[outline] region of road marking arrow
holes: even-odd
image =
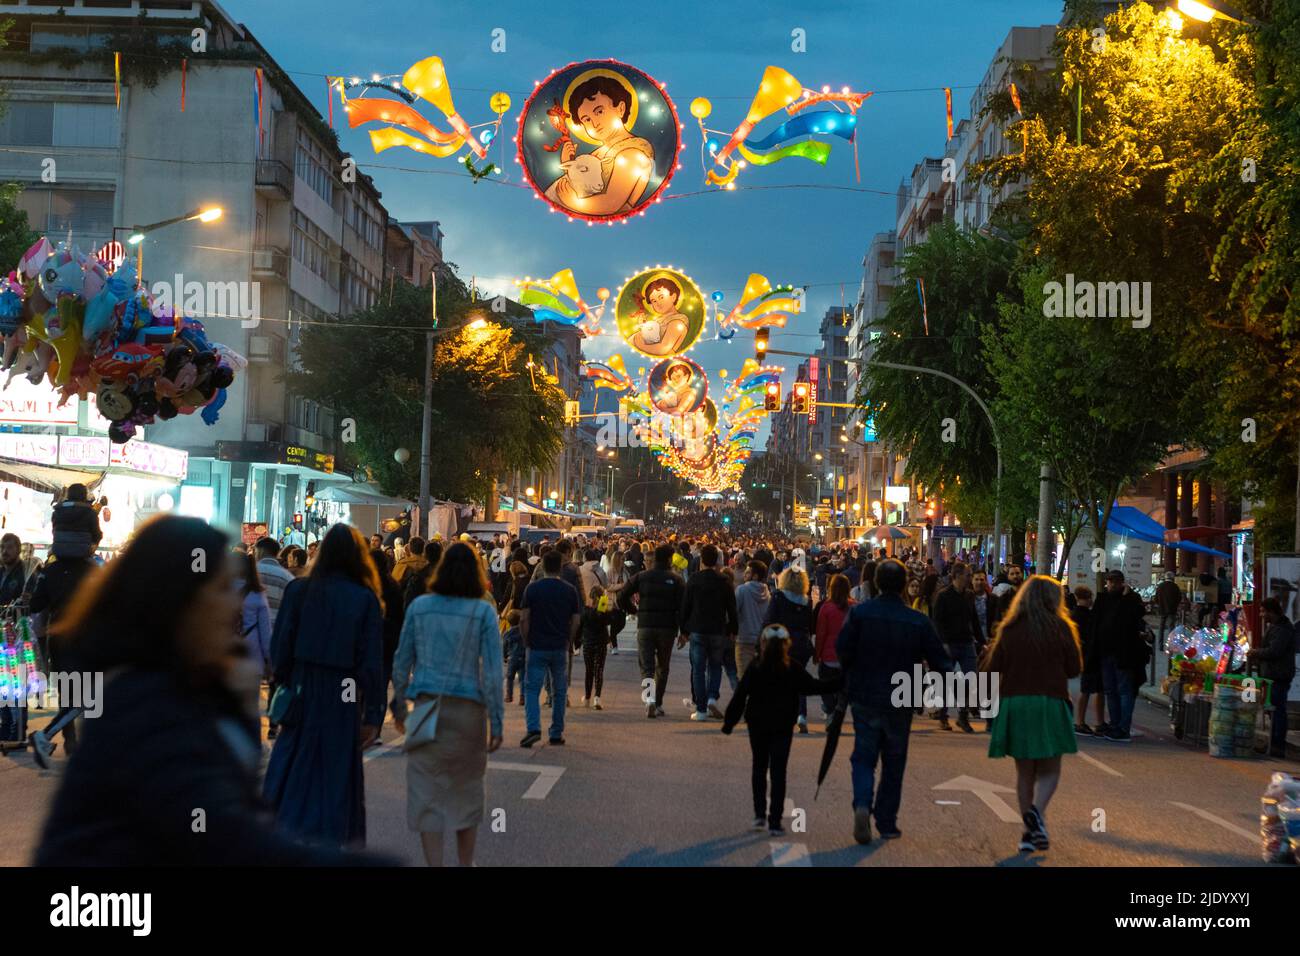
[[[555,784],[565,771],[566,767],[560,766],[538,765],[523,763],[515,763],[494,761],[490,760],[487,765],[489,770],[519,771],[538,774],[537,778],[523,795],[523,799],[531,799],[540,800],[545,799]]]
[[[1002,793],[1015,793],[1011,788],[968,776],[963,775],[931,788],[935,790],[953,790],[970,792],[979,799],[1004,822],[1013,823],[1022,823],[1022,817],[997,794]]]
[[[794,866],[811,867],[812,863],[805,843],[791,843],[769,842],[769,850],[772,863],[774,867]]]

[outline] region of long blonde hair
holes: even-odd
[[[1067,633],[1078,644],[1078,630],[1064,603],[1062,583],[1047,575],[1033,575],[1019,588],[1009,609],[997,626],[994,641],[1000,641],[1005,631],[1012,627],[1037,639],[1060,631]]]
[[[809,592],[809,582],[808,575],[803,571],[793,567],[788,567],[778,577],[778,588],[807,596]]]

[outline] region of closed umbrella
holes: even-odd
[[[842,692],[838,695],[835,708],[830,716],[826,729],[826,739],[817,777],[817,788],[814,799],[818,797],[821,786],[828,772],[836,751],[847,709],[847,694]]]

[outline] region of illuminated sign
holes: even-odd
[[[54,435],[0,434],[0,457],[45,465],[57,465],[59,438]]]
[[[814,355],[809,361],[809,375],[810,387],[808,417],[808,423],[816,424],[819,377],[819,359]]]
[[[184,451],[133,439],[121,445],[115,444],[111,445],[110,464],[143,474],[183,480],[187,474],[188,464],[188,453]]]
[[[111,460],[111,444],[108,438],[95,436],[62,436],[59,441],[58,464],[62,466],[80,468],[107,468]]]
[[[19,377],[12,380],[0,394],[0,422],[17,422],[33,424],[64,424],[73,425],[77,424],[78,400],[74,398],[59,407],[60,392],[45,383],[33,384],[24,377]]]
[[[909,502],[910,498],[910,490],[909,486],[886,486],[885,495],[885,500],[890,503],[899,504],[904,504]]]

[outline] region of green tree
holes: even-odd
[[[1269,551],[1300,549],[1300,302],[1300,0],[1267,3],[1249,0],[1243,10],[1259,18],[1258,24],[1245,27],[1219,20],[1207,26],[1188,26],[1187,34],[1216,50],[1251,95],[1220,154],[1201,166],[1184,189],[1188,201],[1210,209],[1222,233],[1216,246],[1207,251],[1212,275],[1227,286],[1228,306],[1222,317],[1215,317],[1210,332],[1222,342],[1214,352],[1223,369],[1218,399],[1212,407],[1215,438],[1209,444],[1217,476],[1227,481],[1233,492],[1263,503],[1254,511],[1257,550]]]
[[[1178,191],[1230,140],[1248,95],[1244,84],[1207,46],[1180,38],[1164,14],[1141,2],[1105,18],[1105,38],[1095,37],[1081,20],[1058,30],[1054,84],[1026,103],[1025,115],[1009,128],[1008,141],[1021,147],[989,161],[981,171],[997,187],[1027,181],[1023,211],[1033,265],[1021,278],[1021,301],[1004,303],[1001,330],[985,333],[1004,404],[1016,396],[1017,424],[1057,468],[1066,494],[1091,520],[1094,543],[1103,546],[1111,505],[1124,484],[1156,466],[1171,446],[1206,436],[1206,410],[1217,386],[1217,367],[1204,358],[1204,327],[1225,308],[1224,291],[1207,268],[1219,231],[1208,212],[1183,200]],[[1085,297],[1070,303],[1086,315],[1067,319],[1055,311],[1069,277],[1097,288],[1102,283],[1136,283],[1144,308],[1130,295],[1128,313],[1101,318],[1088,315]],[[992,98],[989,110],[1004,121],[1014,119],[1008,94]]]
[[[529,325],[531,313],[513,303],[504,317],[473,301],[466,287],[449,272],[438,276],[439,329],[434,353],[431,491],[438,498],[487,501],[493,479],[504,473],[547,467],[560,448],[564,395],[540,364],[532,361],[545,343]],[[391,295],[368,310],[338,321],[304,327],[298,353],[303,370],[288,375],[289,384],[298,394],[334,408],[340,420],[351,418],[355,424],[355,443],[349,447],[360,465],[369,468],[387,493],[412,499],[417,495],[425,365],[425,333],[429,328],[431,290],[399,282]],[[403,447],[411,456],[403,465],[394,460],[394,452]],[[477,317],[489,320],[484,327],[472,329],[466,324]]]
[[[984,336],[987,328],[995,333],[1001,322],[999,303],[1005,295],[1019,295],[1014,279],[1019,253],[1018,244],[960,230],[953,222],[932,226],[925,241],[910,247],[900,261],[900,282],[882,318],[870,326],[874,361],[910,365],[944,372],[964,382],[988,404],[996,397],[999,385],[989,371]],[[856,400],[872,415],[879,440],[907,453],[907,474],[928,489],[941,489],[946,505],[970,524],[993,524],[997,454],[993,433],[984,411],[960,386],[940,377],[866,364]],[[1037,469],[1008,439],[1007,429],[998,421],[1003,443],[1002,512],[1014,527],[1025,528],[1025,517],[1035,512]],[[925,281],[926,315],[922,313],[917,281]]]

